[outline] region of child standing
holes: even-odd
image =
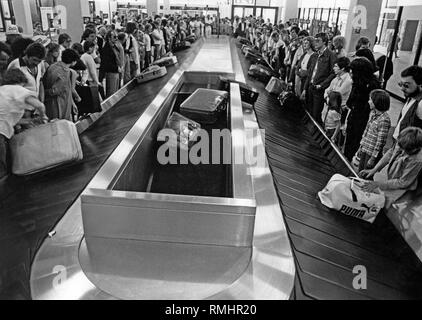
[[[383,156],[383,150],[386,144],[389,131],[391,127],[391,121],[388,112],[390,105],[390,96],[386,91],[378,89],[371,92],[370,95],[369,103],[371,110],[368,122],[361,141],[360,148],[358,151],[357,157],[359,159],[359,171],[371,169],[375,167],[375,166]]]
[[[335,91],[331,91],[328,95],[328,109],[324,121],[324,125],[327,136],[335,143],[336,143],[338,137],[340,132],[341,124],[341,113],[342,97],[340,93]]]
[[[0,180],[9,173],[9,141],[14,134],[14,127],[19,124],[23,125],[27,124],[31,121],[22,119],[25,114],[36,110],[42,119],[46,120],[44,104],[39,101],[36,93],[25,88],[24,87],[28,81],[25,75],[20,69],[12,68],[7,71],[3,79],[3,84],[0,88]]]

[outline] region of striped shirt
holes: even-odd
[[[391,121],[388,112],[381,112],[376,110],[372,110],[370,114],[368,123],[364,132],[361,142],[362,152],[363,152],[374,158],[378,158],[379,155],[382,155],[383,150],[387,141],[388,134],[391,126]]]

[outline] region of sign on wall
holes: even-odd
[[[54,11],[52,7],[40,7],[41,19],[42,25],[42,29],[45,31],[49,30],[52,27],[51,22],[51,21],[53,17],[53,11]]]
[[[398,0],[397,2],[397,6],[422,6],[421,0]]]

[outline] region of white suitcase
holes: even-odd
[[[176,56],[172,56],[170,57],[165,57],[154,62],[153,61],[153,65],[156,65],[162,67],[167,67],[175,65],[177,62],[178,64],[178,60]]]
[[[83,154],[75,124],[66,120],[58,120],[29,129],[12,137],[10,141],[10,145],[12,160],[12,172],[16,175],[27,175],[32,174],[62,165],[63,164],[74,162],[83,159]]]
[[[272,94],[280,95],[287,87],[284,81],[278,79],[274,77],[272,77],[268,83],[265,89],[266,89],[266,91]]]
[[[136,81],[137,79],[138,84],[144,83],[165,76],[167,73],[167,69],[164,67],[154,66],[152,66],[148,68],[138,76],[137,75]]]

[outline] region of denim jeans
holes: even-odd
[[[120,78],[120,77],[119,73],[106,73],[106,96],[107,98],[111,96],[116,92],[119,90]]]

